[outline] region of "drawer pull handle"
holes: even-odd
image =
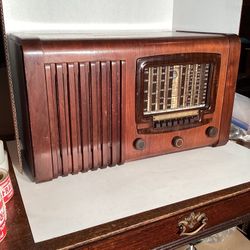
[[[195,214],[193,211],[190,215],[183,220],[178,223],[178,226],[180,230],[180,236],[190,236],[194,235],[200,231],[200,230],[206,226],[208,218],[207,217],[205,213],[199,213]],[[198,226],[199,225],[201,226]]]

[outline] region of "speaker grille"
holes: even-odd
[[[71,63],[45,64],[45,72],[49,110],[50,124],[51,148],[54,176],[63,175],[114,165],[121,162],[121,144],[120,140],[121,130],[121,89],[122,73],[125,68],[125,63],[121,61],[107,61],[103,62],[81,62]]]

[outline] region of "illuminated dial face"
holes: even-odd
[[[220,60],[220,55],[214,54],[191,53],[189,54],[180,54],[142,58],[137,61],[137,94],[138,98],[137,105],[137,121],[147,122],[151,120],[152,129],[167,129],[175,126],[186,128],[191,124],[201,122],[202,113],[207,112],[211,112],[213,103],[215,99],[212,95],[216,95],[216,89]]]
[[[168,116],[172,118],[171,112],[183,110],[194,109],[205,107],[207,96],[208,82],[209,70],[210,64],[189,64],[185,65],[174,65],[158,66],[156,67],[152,66],[144,68],[143,77],[143,83],[144,97],[143,101],[144,105],[143,115],[152,115],[155,117],[160,118],[162,113],[170,113],[168,114],[162,115],[163,118]],[[153,114],[159,114],[156,116]]]

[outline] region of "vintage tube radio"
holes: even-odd
[[[18,72],[19,97],[21,101],[22,120],[21,125],[25,158],[37,182],[50,180],[58,176],[78,173],[123,163],[127,161],[200,147],[223,145],[228,139],[239,57],[240,43],[236,35],[223,35],[174,32],[163,34],[158,37],[110,38],[101,37],[93,38],[79,35],[73,38],[65,36],[60,39],[44,35],[33,38],[27,38],[20,36],[11,36],[10,41],[11,47],[15,50]]]

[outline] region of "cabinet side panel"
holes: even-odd
[[[22,47],[18,43],[15,39],[9,38],[9,48],[11,52],[12,60],[12,66],[11,64],[12,69],[13,91],[15,99],[17,114],[17,121],[19,133],[19,138],[16,138],[21,141],[22,149],[21,147],[23,165],[28,167],[31,170],[33,177],[35,173],[34,168],[33,150],[32,145],[32,141],[30,127],[30,119],[28,109],[27,91],[25,81],[24,68]]]
[[[232,115],[232,111],[233,107],[236,84],[238,72],[238,68],[240,55],[240,42],[238,37],[236,36],[229,36],[229,55],[227,72],[226,81],[222,111],[221,123],[219,140],[217,145],[224,145],[228,141],[230,129],[230,123]]]
[[[51,141],[50,134],[49,117],[47,97],[47,93],[44,69],[43,60],[43,53],[39,47],[39,43],[33,41],[32,43],[28,43],[24,44],[23,48],[24,54],[24,61],[26,81],[27,91],[27,98],[30,120],[30,126],[32,141],[32,145],[34,156],[34,160],[35,178],[37,182],[43,181],[50,180],[54,177],[53,172],[52,166]]]

